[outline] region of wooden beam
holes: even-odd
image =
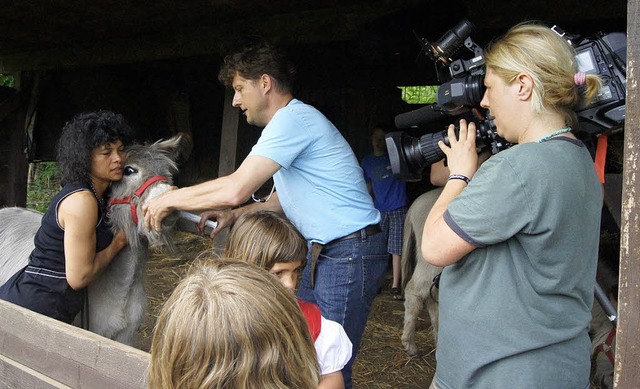
[[[0,377],[2,377],[2,384],[9,388],[14,387],[52,389],[67,389],[71,387],[60,383],[26,366],[0,355]]]
[[[387,0],[376,0],[368,4],[344,5],[333,7],[325,7],[306,12],[286,13],[267,16],[262,14],[244,19],[233,19],[228,22],[205,27],[194,26],[188,30],[107,41],[81,44],[70,47],[57,47],[46,50],[11,54],[0,57],[0,71],[7,73],[22,70],[57,69],[90,66],[120,64],[204,55],[217,55],[225,51],[229,47],[240,45],[247,36],[262,37],[268,36],[270,40],[283,45],[303,44],[351,40],[357,37],[360,27],[379,18],[423,2],[419,0],[396,0],[392,7]]]
[[[232,107],[232,102],[234,94],[233,90],[227,88],[225,91],[222,125],[221,133],[219,165],[219,177],[229,175],[235,171],[236,159],[237,137],[239,118],[239,112],[238,108]]]
[[[235,171],[236,159],[236,154],[238,139],[239,109],[232,106],[234,94],[234,90],[226,88],[225,93],[222,122],[219,159],[218,173],[218,177],[229,175]],[[213,247],[219,249],[223,249],[229,229],[226,229],[217,234],[213,241]]]
[[[627,14],[627,84],[624,159],[623,170],[621,238],[620,251],[620,268],[618,312],[619,316],[616,343],[614,379],[614,388],[625,389],[637,388],[640,381],[640,344],[638,340],[638,330],[640,323],[640,210],[639,166],[640,162],[640,86],[640,36],[640,0],[629,0]]]
[[[0,375],[3,384],[10,388],[16,387],[35,387],[56,388],[60,387],[83,388],[87,387],[106,388],[146,388],[149,354],[145,352],[36,313],[0,299]]]
[[[9,128],[9,136],[7,141],[10,146],[10,153],[6,156],[0,156],[0,161],[8,161],[6,173],[8,184],[5,188],[6,192],[3,197],[6,203],[0,205],[17,206],[26,207],[27,197],[28,157],[25,151],[27,148],[25,132],[25,123],[30,97],[32,86],[31,80],[22,73],[14,74],[15,80],[15,84],[20,97],[19,102],[14,111],[6,118]]]

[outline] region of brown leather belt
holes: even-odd
[[[374,225],[370,225],[362,229],[356,231],[352,233],[336,239],[324,245],[316,242],[313,243],[311,249],[310,262],[311,260],[310,269],[310,276],[311,288],[314,288],[315,282],[315,269],[319,255],[325,245],[337,242],[355,238],[364,238],[368,236],[374,235],[382,231],[378,223]]]

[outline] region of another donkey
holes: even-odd
[[[173,250],[172,240],[176,218],[172,216],[165,219],[161,232],[147,231],[143,222],[142,205],[147,200],[169,189],[172,184],[172,177],[177,171],[176,160],[180,152],[181,136],[176,136],[168,140],[148,145],[133,145],[128,148],[123,179],[112,186],[112,198],[109,212],[113,229],[122,229],[127,234],[129,245],[119,252],[112,262],[88,288],[88,330],[129,345],[133,345],[134,335],[145,312],[147,301],[144,289],[144,266],[148,256],[148,245],[164,245]],[[34,247],[33,237],[40,225],[41,213],[23,208],[13,207],[0,209],[0,281],[1,285],[17,271],[27,265],[29,255]]]
[[[438,314],[438,290],[434,283],[434,278],[441,273],[442,268],[427,263],[422,256],[421,249],[422,232],[427,215],[443,189],[437,188],[421,195],[413,202],[407,212],[403,233],[404,237],[401,260],[402,280],[405,299],[404,306],[405,310],[402,343],[407,353],[413,356],[419,354],[415,339],[416,324],[420,313],[425,305],[430,318],[432,333],[437,342]]]

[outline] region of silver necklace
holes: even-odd
[[[572,128],[568,127],[556,131],[543,137],[538,140],[537,139],[537,143],[541,143],[546,141],[555,136],[560,134],[570,132]]]
[[[101,210],[102,208],[103,210],[103,199],[99,196],[98,195],[96,190],[91,182],[90,183],[90,187],[93,193],[99,204]]]

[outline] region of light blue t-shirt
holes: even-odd
[[[249,155],[258,155],[271,159],[283,167],[274,175],[274,181],[281,205],[287,217],[299,230],[306,239],[324,244],[380,221],[380,215],[367,191],[362,170],[350,146],[334,125],[317,109],[294,98],[289,104],[276,112],[272,119],[263,130],[261,136]]]

